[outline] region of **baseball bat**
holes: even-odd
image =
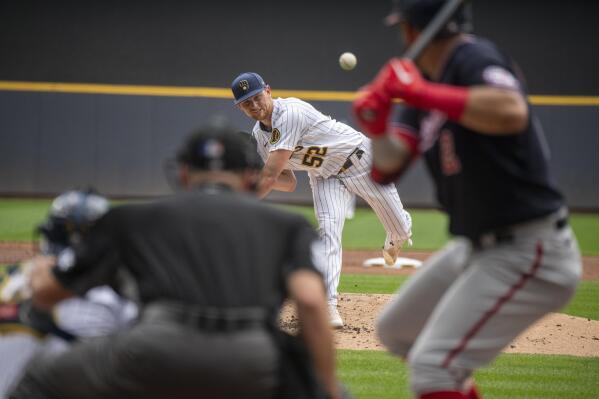
[[[397,140],[393,140],[387,135],[380,139],[373,141],[374,164],[381,172],[393,172],[397,174],[397,178],[402,173],[412,160],[413,156],[403,143]],[[406,51],[401,57],[405,59],[415,60],[422,52],[425,48],[454,15],[460,5],[468,0],[448,0],[445,3],[411,46]],[[407,84],[411,82],[411,78],[403,69],[400,65],[394,64],[393,69],[398,79]]]
[[[451,19],[458,8],[466,0],[448,0],[421,33],[414,43],[409,47],[403,55],[402,58],[406,58],[414,61],[440,30]]]

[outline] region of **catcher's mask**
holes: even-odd
[[[42,224],[38,226],[37,231],[40,235],[40,249],[43,254],[50,255],[57,255],[64,249],[69,246],[77,244],[95,222],[108,211],[110,206],[108,200],[104,197],[90,190],[85,191],[73,190],[62,194],[53,200],[47,219]]]

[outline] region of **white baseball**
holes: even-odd
[[[349,52],[344,52],[339,58],[339,64],[342,69],[349,71],[349,70],[353,70],[356,66],[357,62],[357,58],[356,57],[353,53]]]

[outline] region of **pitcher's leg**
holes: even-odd
[[[371,155],[365,151],[364,156],[360,161],[360,165],[356,165],[354,170],[350,169],[348,175],[342,177],[342,180],[349,190],[363,198],[375,212],[380,221],[383,225],[387,234],[384,246],[383,256],[388,265],[394,264],[403,243],[411,237],[411,228],[412,224],[411,217],[408,212],[404,209],[395,185],[391,184],[387,185],[381,185],[375,182],[370,178],[369,169]]]
[[[343,184],[335,177],[325,178],[314,176],[310,176],[310,183],[312,187],[315,214],[319,225],[319,233],[323,243],[326,259],[325,270],[320,271],[323,273],[329,304],[333,305],[337,305],[337,290],[340,277],[342,262],[342,249],[341,244],[342,232],[345,220],[345,213],[347,209],[347,204],[350,199],[350,194]]]
[[[394,239],[404,241],[411,237],[411,218],[408,212],[404,209],[396,189],[394,185],[381,185],[372,181],[369,176],[347,178],[343,180],[348,189],[363,198],[375,212],[377,216],[385,228],[386,232]]]

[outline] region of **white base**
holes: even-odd
[[[375,267],[380,266],[386,268],[396,269],[407,268],[418,268],[422,265],[421,261],[415,259],[402,257],[398,257],[395,264],[390,266],[386,265],[383,256],[378,258],[374,258],[368,259],[363,263],[363,267]]]

